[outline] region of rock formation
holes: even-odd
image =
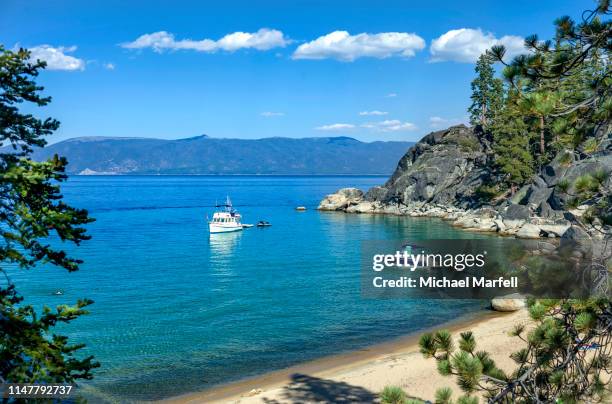
[[[582,207],[568,211],[565,206],[569,194],[558,186],[562,183],[572,183],[581,175],[601,170],[608,172],[612,169],[612,155],[610,142],[602,143],[603,149],[593,157],[577,161],[565,158],[561,154],[542,170],[541,174],[535,177],[532,183],[521,188],[513,197],[491,205],[479,195],[479,187],[494,177],[491,168],[491,151],[489,145],[475,129],[460,125],[429,134],[411,148],[400,160],[394,173],[384,185],[370,189],[365,193],[353,188],[346,188],[324,198],[319,205],[319,210],[342,211],[349,213],[373,213],[435,217],[451,221],[453,225],[475,231],[496,232],[503,235],[511,235],[522,238],[560,237],[572,226],[572,218],[581,214]],[[608,177],[605,187],[610,190],[612,178]]]

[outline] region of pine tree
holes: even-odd
[[[610,15],[610,0],[598,0],[596,8],[582,12],[582,21],[577,22],[567,16],[555,20],[556,30],[555,37],[551,40],[540,41],[537,35],[526,37],[525,44],[529,53],[515,57],[509,64],[504,60],[505,50],[504,46],[494,46],[491,50],[492,57],[506,66],[504,73],[510,85],[527,98],[533,98],[525,101],[526,111],[530,110],[537,119],[539,128],[543,126],[553,134],[558,147],[576,147],[586,141],[591,141],[600,127],[607,125],[612,116],[612,68],[609,57],[612,32],[612,22],[603,18]],[[544,139],[544,149],[549,143]]]
[[[533,155],[531,151],[531,143],[534,135],[529,126],[518,112],[518,108],[514,100],[511,96],[507,101],[504,107],[500,112],[491,130],[493,135],[494,162],[497,169],[503,174],[504,180],[510,187],[512,195],[522,185],[531,179],[535,172],[534,161]]]
[[[482,393],[488,403],[554,403],[609,402],[610,342],[610,307],[608,299],[592,299],[583,301],[569,300],[530,300],[529,313],[536,327],[528,331],[524,324],[516,324],[511,333],[523,347],[510,355],[517,367],[511,372],[505,372],[498,367],[488,351],[477,350],[477,340],[471,331],[461,332],[456,345],[450,331],[444,330],[422,335],[419,342],[421,353],[427,358],[436,359],[439,373],[444,376],[454,376],[459,386],[473,402],[479,402],[474,393]],[[439,402],[452,402],[450,389],[440,389],[436,395],[444,399]]]
[[[45,66],[44,61],[30,62],[30,54],[27,50],[9,51],[0,46],[0,138],[3,145],[12,145],[13,151],[0,154],[0,219],[2,230],[0,237],[1,284],[0,289],[0,382],[19,383],[71,383],[78,379],[90,379],[92,369],[98,366],[91,356],[80,359],[74,355],[84,345],[69,343],[68,338],[57,333],[55,326],[70,322],[86,312],[85,307],[93,302],[87,299],[79,300],[74,306],[60,305],[53,310],[45,306],[41,314],[30,305],[23,304],[23,299],[6,273],[8,266],[31,270],[41,263],[58,266],[69,271],[77,271],[81,261],[50,245],[53,238],[77,244],[89,238],[82,226],[92,221],[85,210],[76,209],[63,202],[59,184],[67,179],[65,172],[66,159],[55,156],[46,162],[35,162],[29,159],[33,146],[45,146],[44,137],[58,128],[59,122],[51,118],[39,119],[30,114],[21,112],[17,107],[24,103],[42,107],[52,100],[41,95],[43,88],[37,85],[34,79]]]
[[[518,104],[519,106],[519,110],[525,117],[533,117],[536,121],[536,125],[539,135],[539,146],[540,160],[545,162],[547,154],[546,125],[546,120],[555,109],[557,102],[557,98],[555,94],[551,92],[546,92],[540,91],[526,94],[521,98]]]
[[[486,130],[489,128],[497,113],[501,109],[503,97],[503,85],[501,80],[495,77],[495,73],[493,67],[493,59],[488,52],[481,55],[476,64],[475,70],[477,77],[471,82],[472,93],[471,97],[472,103],[468,109],[470,116],[470,121],[472,125],[479,125]]]

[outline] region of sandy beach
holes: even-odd
[[[373,346],[366,349],[322,359],[250,379],[199,392],[187,394],[163,401],[169,403],[278,403],[315,402],[371,402],[377,400],[377,394],[387,385],[401,386],[410,396],[428,400],[433,400],[436,389],[447,386],[458,392],[454,379],[441,376],[437,371],[435,360],[423,358],[418,348],[419,333],[398,340]],[[477,349],[489,351],[499,367],[505,370],[513,369],[513,361],[508,357],[511,352],[518,350],[519,340],[508,335],[514,324],[529,322],[528,313],[524,310],[512,313],[486,312],[438,327],[449,329],[457,335],[460,331],[473,330],[478,343]]]

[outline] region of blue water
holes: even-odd
[[[13,273],[12,278],[29,303],[55,305],[86,297],[95,301],[88,314],[61,330],[74,340],[88,344],[82,354],[93,354],[102,365],[84,390],[92,401],[155,399],[198,390],[335,353],[356,349],[454,319],[484,304],[477,301],[383,301],[362,299],[359,288],[360,240],[460,238],[473,237],[438,220],[319,212],[315,210],[321,198],[341,187],[354,186],[364,189],[385,182],[383,177],[209,177],[205,176],[87,177],[71,177],[63,189],[66,199],[73,205],[88,209],[96,221],[88,227],[93,238],[77,249],[65,246],[85,260],[80,271],[72,274],[55,268]],[[247,224],[268,219],[274,226],[209,237],[204,219],[213,212],[215,200],[221,201],[229,194]],[[301,214],[293,209],[300,204],[309,209]],[[59,297],[52,294],[59,288],[65,293]]]

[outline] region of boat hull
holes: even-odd
[[[224,233],[240,231],[244,228],[240,225],[241,226],[224,226],[210,223],[209,226],[209,231],[211,234],[218,233]]]

